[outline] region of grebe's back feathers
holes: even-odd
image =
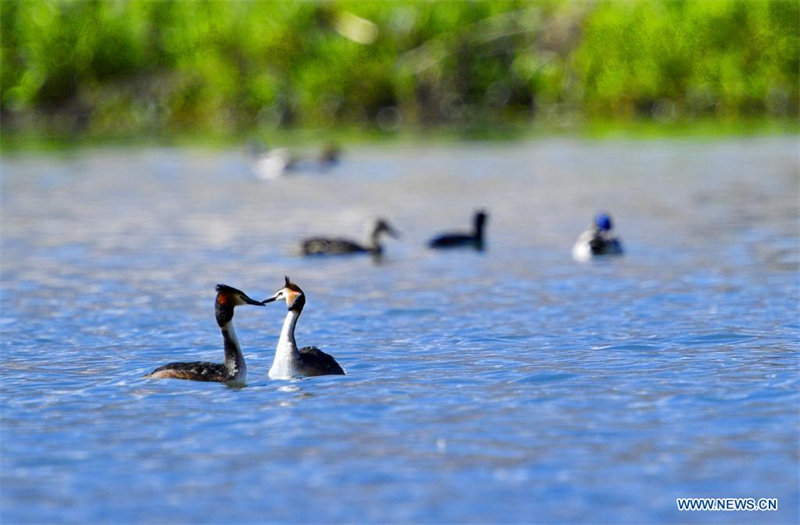
[[[300,360],[301,363],[300,368],[305,376],[332,375],[345,375],[345,372],[332,356],[313,346],[299,348]]]
[[[234,380],[234,377],[223,364],[204,362],[176,362],[167,364],[157,368],[145,376],[147,378],[159,379],[164,378],[170,378],[212,382],[225,382]]]

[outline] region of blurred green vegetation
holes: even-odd
[[[294,127],[321,128],[357,126],[389,131],[416,125],[489,126],[506,123],[560,127],[598,119],[679,122],[695,119],[732,120],[763,117],[797,121],[800,78],[800,1],[792,0],[469,1],[399,2],[346,0],[322,2],[295,1],[5,0],[0,1],[0,123],[4,134],[45,133],[66,135],[123,136],[146,134],[161,136],[208,131],[223,134],[265,133]]]

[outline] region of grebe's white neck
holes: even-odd
[[[232,375],[234,381],[244,382],[246,379],[247,368],[236,333],[234,329],[232,321],[229,321],[220,327],[224,341],[224,347],[225,359],[224,364],[226,368]]]
[[[269,371],[268,376],[274,379],[286,379],[294,376],[293,371],[296,363],[299,359],[299,354],[296,343],[294,333],[296,324],[300,315],[300,311],[293,309],[288,311],[287,315],[284,321],[277,347],[273,363]]]

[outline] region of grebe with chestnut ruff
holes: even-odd
[[[298,349],[294,333],[297,321],[306,302],[304,292],[286,276],[285,281],[285,286],[268,299],[264,300],[261,305],[281,299],[285,300],[288,310],[277,345],[274,360],[268,374],[271,379],[289,379],[295,377],[329,375],[344,375],[344,371],[334,358],[317,348],[311,346]]]
[[[223,284],[218,284],[216,288],[215,311],[217,323],[220,328],[224,342],[224,352],[225,360],[223,364],[206,362],[180,362],[170,363],[155,369],[144,377],[153,379],[168,378],[212,382],[224,382],[245,383],[247,368],[232,322],[235,307],[246,304],[263,306],[263,303],[251,299],[242,291]]]

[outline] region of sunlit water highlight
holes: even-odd
[[[352,149],[333,172],[257,181],[241,153],[162,149],[85,151],[59,155],[2,158],[2,432],[0,517],[4,523],[503,522],[793,522],[798,518],[799,285],[797,140],[793,137],[695,143],[678,141],[586,142],[562,139],[510,144],[472,144]],[[221,338],[213,319],[214,284],[224,282],[264,299],[280,287],[287,273],[305,289],[309,301],[298,327],[298,343],[318,345],[338,359],[349,375],[289,382],[266,379],[285,308],[275,305],[237,308],[235,323],[249,363],[246,388],[181,381],[146,381],[140,376],[167,361],[221,360]],[[389,242],[381,265],[362,258],[300,259],[294,253],[299,238],[313,234],[365,235],[365,225],[376,215],[386,216],[404,235]],[[598,209],[611,210],[628,254],[619,259],[583,265],[570,260],[570,245]],[[427,238],[443,229],[468,227],[472,211],[480,205],[490,210],[487,252],[432,253],[423,247]],[[772,513],[679,513],[676,497],[779,497],[780,511]]]

